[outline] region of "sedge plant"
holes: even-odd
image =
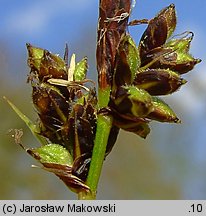
[[[114,146],[120,129],[133,133],[145,139],[150,131],[149,123],[154,120],[160,122],[177,123],[181,122],[171,107],[162,100],[160,96],[172,94],[187,82],[182,76],[193,69],[200,60],[193,57],[189,52],[190,46],[193,36],[193,32],[185,32],[176,36],[172,35],[176,26],[176,15],[174,3],[162,9],[154,18],[149,20],[145,19],[128,21],[133,7],[131,0],[99,0],[99,12],[96,55],[98,78],[98,85],[93,81],[86,78],[88,68],[87,57],[76,63],[74,53],[68,61],[68,49],[67,44],[63,58],[44,49],[27,44],[29,73],[28,80],[32,88],[32,100],[38,116],[38,122],[34,123],[26,116],[10,101],[6,99],[12,108],[27,125],[40,144],[38,148],[25,148],[21,142],[22,131],[15,130],[14,139],[22,148],[42,165],[42,169],[53,173],[61,179],[69,189],[78,194],[78,199],[95,199],[103,162]],[[137,45],[127,30],[140,24],[147,24],[146,29]]]

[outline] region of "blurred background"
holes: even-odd
[[[206,35],[205,21],[206,17],[206,1],[201,0],[191,1],[167,0],[161,1],[137,0],[136,6],[133,10],[131,19],[151,18],[160,10],[171,3],[176,5],[178,20],[176,34],[186,31],[193,31],[195,35],[191,48],[191,52],[195,57],[203,60],[201,64],[197,65],[194,70],[183,77],[189,82],[177,92],[164,98],[176,112],[182,121],[179,125],[155,123],[151,124],[151,132],[146,141],[132,134],[121,131],[113,150],[105,161],[99,185],[97,199],[206,199],[206,72]],[[76,199],[76,195],[66,189],[63,183],[55,176],[40,169],[31,168],[32,164],[39,165],[36,161],[24,152],[19,146],[15,145],[14,141],[8,133],[9,129],[14,128],[23,129],[24,133],[22,141],[26,147],[34,147],[39,145],[24,124],[3,99],[3,95],[10,99],[21,111],[34,120],[37,116],[31,102],[31,87],[26,82],[28,72],[27,61],[27,53],[25,43],[28,42],[36,46],[50,50],[63,56],[65,43],[69,44],[70,54],[75,52],[78,60],[85,56],[89,57],[89,78],[96,79],[95,58],[96,33],[98,14],[98,0],[41,0],[31,1],[27,0],[11,1],[1,1],[0,14],[0,138],[0,199]],[[142,25],[128,28],[137,43],[146,26]]]

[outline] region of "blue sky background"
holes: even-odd
[[[160,10],[171,3],[176,5],[178,20],[177,27],[175,33],[181,33],[188,30],[194,32],[195,36],[192,42],[191,53],[196,57],[202,59],[202,63],[197,66],[194,71],[184,76],[189,82],[182,89],[173,95],[166,97],[166,101],[174,108],[184,123],[180,125],[173,125],[152,123],[152,132],[147,141],[138,140],[141,144],[145,142],[149,151],[155,152],[156,157],[159,161],[162,178],[169,182],[173,180],[178,180],[181,190],[180,198],[185,199],[206,199],[206,87],[206,6],[206,1],[200,0],[192,1],[188,1],[173,0],[173,2],[166,0],[163,1],[159,0],[154,1],[148,0],[137,0],[136,6],[133,10],[131,18],[133,19],[152,18]],[[75,52],[79,60],[85,55],[89,56],[90,69],[89,74],[90,77],[96,77],[95,64],[95,55],[96,29],[98,13],[98,0],[27,0],[11,1],[1,0],[0,15],[0,57],[4,63],[4,67],[0,69],[0,78],[7,80],[4,82],[1,81],[1,85],[28,89],[29,87],[25,82],[28,69],[26,65],[27,53],[25,45],[28,42],[35,45],[63,55],[65,43],[68,41],[70,53]],[[116,164],[116,160],[120,160],[121,156],[117,156],[119,150],[115,147],[114,151],[109,158],[107,163],[103,171],[103,176],[107,169],[112,173],[113,167],[120,170],[119,166],[131,166],[130,162],[124,163]],[[115,198],[112,193],[110,179],[111,175],[100,185],[100,193],[103,193],[102,198]],[[146,26],[143,25],[129,28],[129,31],[133,36],[137,43]],[[126,152],[125,146],[120,142],[119,146]],[[122,133],[121,138],[128,137],[128,134]],[[109,189],[105,191],[104,184],[107,184]],[[18,94],[18,91],[14,91],[13,98]],[[136,137],[132,136],[131,143]],[[130,199],[138,197],[128,196]]]
[[[20,53],[26,54],[25,43],[29,42],[35,45],[46,48],[62,55],[65,42],[68,42],[71,51],[79,52],[83,55],[92,55],[89,48],[93,48],[95,44],[96,25],[98,13],[97,9],[98,5],[98,0],[59,0],[46,0],[42,1],[38,0],[34,1],[25,0],[21,0],[16,2],[1,1],[0,16],[1,20],[0,31],[0,39],[1,43],[9,47],[12,53],[17,56],[21,56]],[[173,1],[176,6],[178,18],[178,23],[176,31],[178,33],[188,30],[195,32],[195,36],[192,47],[192,52],[195,56],[204,57],[205,49],[206,46],[204,42],[205,27],[205,16],[206,2],[202,0],[196,0],[195,3],[192,1]],[[171,1],[153,1],[145,0],[143,1],[137,1],[136,6],[133,11],[131,19],[142,18],[151,18],[161,9],[171,3]],[[137,42],[145,26],[138,26],[129,30],[137,40]],[[84,44],[84,39],[82,39],[88,35],[92,36],[90,44]],[[92,63],[96,60],[92,59]],[[14,73],[12,69],[10,72]]]

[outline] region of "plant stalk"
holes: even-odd
[[[98,114],[97,119],[97,127],[96,134],[93,151],[91,161],[90,167],[86,183],[90,188],[91,192],[90,193],[82,192],[78,193],[78,198],[81,199],[87,200],[96,199],[96,193],[99,180],[101,173],[103,163],[105,156],[106,148],[108,140],[108,139],[112,125],[113,120],[112,116],[110,116],[102,114]],[[106,89],[108,90],[103,90],[99,89],[99,107],[105,107],[108,105],[110,88]]]

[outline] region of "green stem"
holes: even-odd
[[[103,163],[105,157],[105,153],[108,139],[110,132],[110,131],[112,124],[112,118],[109,116],[104,116],[100,114],[98,115],[97,124],[97,128],[95,141],[92,158],[88,175],[87,182],[86,182],[89,187],[90,187],[91,193],[80,193],[79,195],[79,199],[95,199],[96,197],[96,192],[98,183],[100,176]]]
[[[81,199],[96,199],[96,194],[98,183],[101,173],[103,162],[105,157],[105,153],[108,140],[108,139],[112,125],[113,118],[110,116],[99,114],[97,118],[97,127],[95,140],[94,145],[91,162],[89,171],[86,183],[90,188],[91,192],[90,193],[82,192],[78,194],[78,198]],[[99,106],[102,107],[106,107],[104,106],[108,104],[108,97],[107,100],[104,96],[104,100],[98,100],[104,102],[100,103],[99,101]],[[100,89],[99,94],[99,99],[102,95]]]

